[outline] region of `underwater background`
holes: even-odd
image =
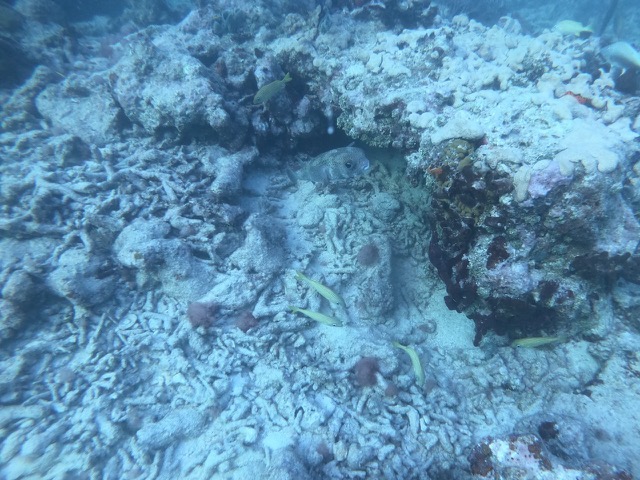
[[[578,479],[626,480],[640,477],[640,8],[637,0],[573,1],[473,0],[440,1],[412,0],[4,0],[0,6],[0,479],[444,479]]]

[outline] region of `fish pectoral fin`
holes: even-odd
[[[289,168],[286,168],[285,171],[289,179],[293,184],[297,184],[298,182],[298,180],[293,170]]]

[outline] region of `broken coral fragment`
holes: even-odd
[[[447,140],[458,138],[464,139],[470,141],[480,141],[485,135],[485,130],[483,126],[466,111],[460,111],[442,127],[438,129],[431,134],[431,139],[432,143],[437,144]]]
[[[613,171],[617,168],[619,160],[617,154],[601,146],[587,145],[582,147],[572,148],[565,149],[557,154],[554,159],[559,163],[560,170],[563,174],[568,176],[573,174],[576,164],[581,163],[587,173],[592,173],[597,170],[603,173],[609,173]]]

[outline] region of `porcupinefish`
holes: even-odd
[[[604,57],[614,68],[623,70],[630,69],[640,69],[640,53],[632,46],[626,42],[616,42],[603,48],[601,52]]]
[[[354,146],[349,146],[331,150],[323,153],[306,162],[302,168],[294,174],[296,178],[324,184],[328,184],[351,179],[364,174],[369,168],[370,164],[363,150]]]

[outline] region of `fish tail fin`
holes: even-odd
[[[582,39],[587,39],[593,35],[593,30],[590,26],[586,26],[581,32],[580,31],[578,37]]]
[[[295,173],[292,169],[288,168],[286,168],[285,171],[289,179],[292,183],[296,184],[298,183],[298,179]]]
[[[295,306],[291,305],[288,306],[288,307],[291,311],[293,313],[297,313],[299,310],[299,308]]]
[[[282,81],[284,82],[288,82],[292,80],[292,77],[291,77],[289,72],[288,71]]]

